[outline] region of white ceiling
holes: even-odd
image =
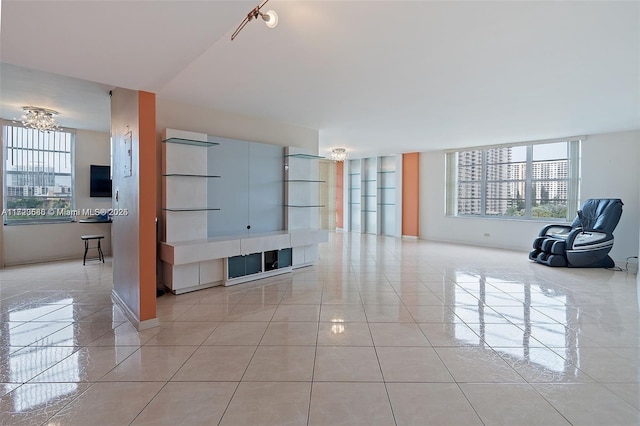
[[[586,2],[576,1],[532,2],[440,1],[272,1],[266,6],[279,12],[279,26],[271,31],[261,22],[251,22],[232,43],[229,36],[256,1],[6,1],[2,1],[0,100],[0,114],[5,118],[19,117],[21,105],[34,104],[59,110],[62,125],[108,131],[108,89],[113,86],[152,91],[158,96],[220,110],[270,118],[277,121],[320,130],[321,153],[338,146],[346,147],[353,157],[570,136],[640,128],[640,2]],[[46,74],[52,73],[100,83],[79,82],[74,89],[69,78]],[[34,72],[6,64],[42,71]]]

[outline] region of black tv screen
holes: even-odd
[[[112,182],[110,176],[110,166],[90,165],[90,197],[112,197]]]

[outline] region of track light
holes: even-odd
[[[275,28],[278,24],[278,17],[277,13],[273,10],[268,10],[265,14],[261,14],[261,16],[269,28]]]
[[[231,36],[231,40],[233,41],[244,27],[252,20],[261,17],[269,28],[275,28],[278,24],[278,14],[274,10],[270,10],[264,13],[260,11],[266,4],[270,0],[265,0],[261,5],[257,6],[249,12],[245,18],[237,28]]]

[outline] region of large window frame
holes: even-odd
[[[66,128],[48,132],[27,128],[23,125],[5,120],[2,124],[2,159],[3,163],[2,180],[2,213],[4,225],[17,225],[67,223],[75,221],[76,214],[75,203],[75,130]]]
[[[581,142],[584,137],[495,145],[446,151],[446,215],[455,217],[567,222],[573,220],[580,201],[581,163]],[[561,144],[566,144],[566,157],[553,157],[545,158],[540,154],[546,149],[561,147]],[[566,194],[566,203],[562,203],[565,198],[550,200],[547,187],[560,187],[558,193]],[[517,152],[517,160],[512,160],[511,152]]]

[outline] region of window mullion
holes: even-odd
[[[567,195],[567,215],[566,219],[570,221],[572,220],[571,213],[578,210],[580,196],[579,192],[580,168],[581,163],[580,158],[581,141],[570,141],[568,144],[569,169],[567,187],[568,194]]]
[[[533,200],[535,196],[533,189],[533,145],[528,145],[526,151],[526,167],[525,180],[526,178],[525,187],[525,219],[532,219],[532,214]]]
[[[481,171],[482,169],[481,178],[481,216],[486,217],[486,207],[487,199],[486,201],[487,183],[487,159],[488,157],[487,150],[482,150],[482,164]]]

